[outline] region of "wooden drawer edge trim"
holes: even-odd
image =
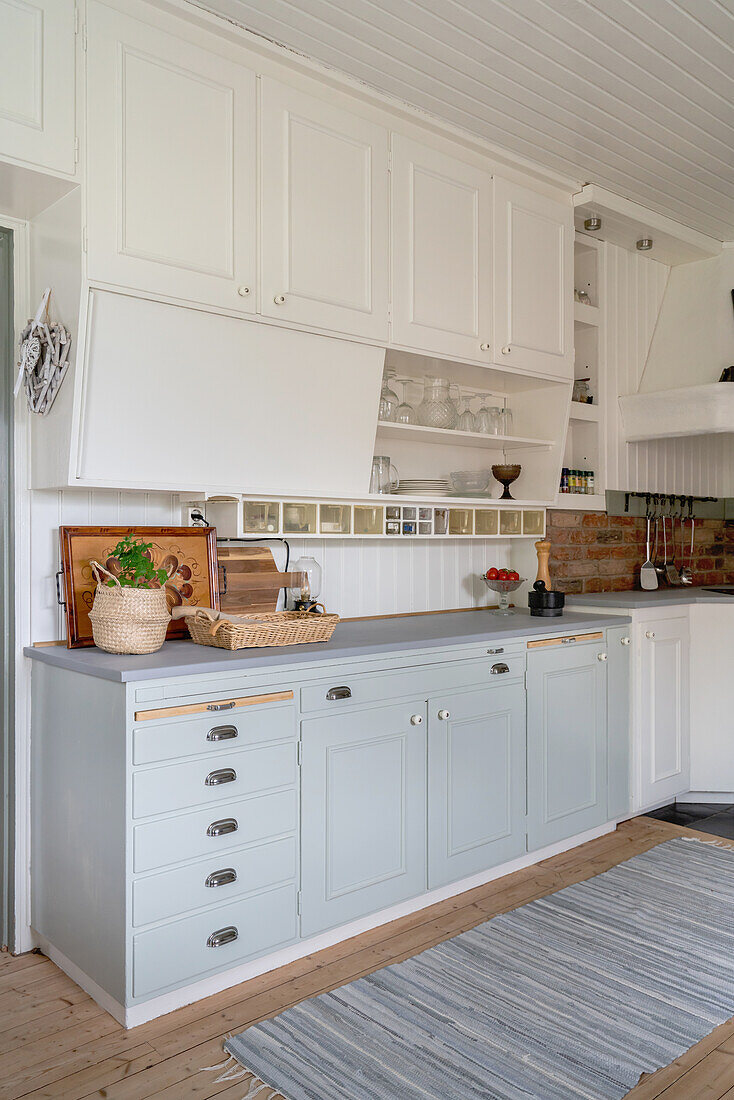
[[[225,715],[236,708],[280,701],[293,700],[295,693],[291,690],[243,697],[238,697],[219,700],[207,703],[203,702],[155,709],[135,711],[135,722],[201,713],[209,713],[213,717],[219,714]],[[210,708],[221,705],[234,704],[226,710],[217,711]]]
[[[600,630],[599,632],[584,634],[575,634],[567,635],[527,642],[527,649],[558,645],[562,644],[563,638],[568,638],[577,642],[598,640],[603,639],[604,635]]]

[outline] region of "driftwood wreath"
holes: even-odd
[[[28,322],[20,337],[20,353],[18,374],[15,389],[16,395],[24,384],[30,411],[46,416],[52,406],[68,368],[68,359],[71,342],[70,332],[60,323],[49,321],[48,306],[51,291],[48,287],[44,292],[35,317]]]

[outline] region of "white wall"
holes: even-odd
[[[717,496],[734,495],[734,447],[730,436],[716,435],[630,444],[624,440],[617,396],[638,392],[671,271],[668,267],[648,257],[608,244],[605,249],[605,355],[607,383],[603,398],[608,407],[606,454],[607,487],[612,489],[669,492]],[[692,269],[702,265],[682,265]],[[692,376],[689,385],[698,381]]]

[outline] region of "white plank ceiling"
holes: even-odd
[[[196,4],[308,56],[505,149],[582,182],[594,182],[721,240],[734,240],[734,0],[192,0]]]

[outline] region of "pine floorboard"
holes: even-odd
[[[126,1032],[50,962],[38,953],[16,957],[0,953],[0,1100],[208,1100],[242,1100],[249,1078],[215,1083],[216,1074],[200,1072],[202,1068],[223,1061],[222,1038],[304,999],[401,960],[502,913],[601,872],[674,836],[704,834],[645,817],[623,823],[614,833],[331,947]],[[734,1018],[721,1025],[669,1066],[643,1078],[626,1100],[734,1100]],[[267,1090],[257,1100],[271,1100]]]

